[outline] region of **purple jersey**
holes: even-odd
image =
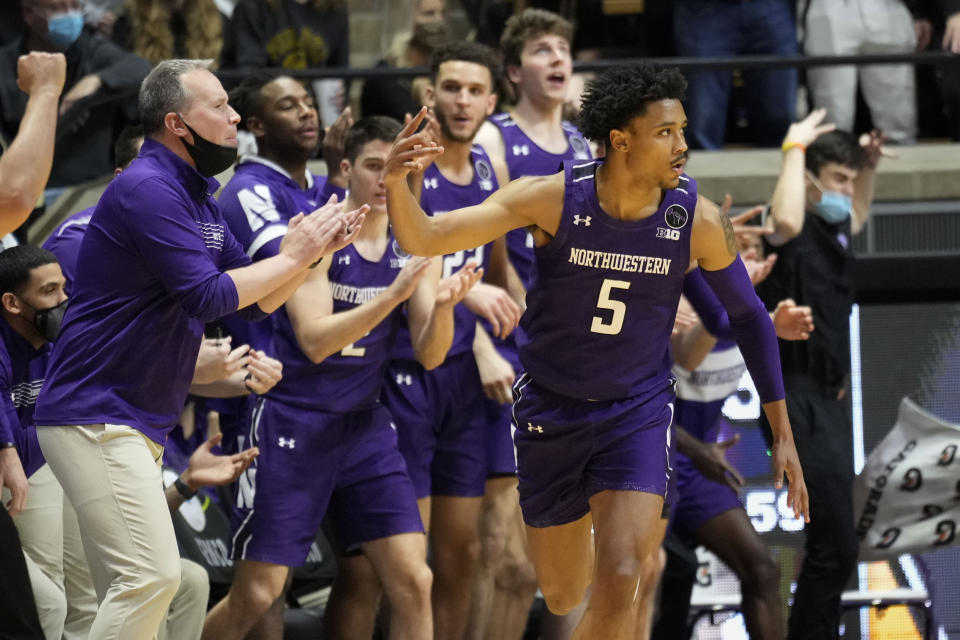
[[[370,409],[376,406],[391,345],[403,316],[398,307],[361,339],[316,364],[304,354],[298,342],[285,307],[275,314],[272,353],[283,362],[283,378],[268,394],[268,398],[294,406],[331,412],[346,412]],[[407,259],[392,236],[383,256],[377,261],[366,260],[352,244],[332,255],[328,275],[335,313],[350,310],[382,294],[394,280]]]
[[[30,476],[46,463],[37,439],[33,417],[36,400],[43,384],[50,347],[49,342],[37,350],[4,320],[0,320],[0,392],[2,407],[0,411],[0,441],[16,443],[16,447],[26,475]]]
[[[148,138],[131,166],[108,185],[93,214],[79,252],[71,302],[66,312],[61,333],[52,351],[46,381],[38,399],[35,413],[37,425],[119,424],[134,427],[161,445],[181,412],[196,361],[204,324],[237,310],[238,294],[232,278],[224,272],[251,263],[227,227],[212,196],[220,184],[203,176],[164,146]],[[252,319],[265,317],[255,304],[243,311]]]
[[[77,263],[77,257],[79,253],[81,242],[87,229],[95,207],[91,207],[74,214],[67,218],[47,239],[41,246],[56,255],[65,279],[65,289],[69,296],[76,271]]]
[[[424,173],[421,205],[428,216],[442,215],[456,209],[479,204],[500,187],[488,156],[481,147],[474,145],[471,149],[471,158],[474,168],[474,179],[467,185],[455,184],[443,176],[434,163]],[[454,308],[454,336],[448,357],[472,350],[477,317],[461,303]],[[482,267],[489,255],[490,243],[474,249],[444,255],[442,278],[452,275],[469,261],[475,262],[478,269]],[[397,360],[414,360],[408,329],[402,327],[391,357]]]
[[[277,255],[282,238],[286,231],[288,220],[299,213],[309,213],[325,203],[334,192],[341,202],[344,198],[344,191],[328,182],[325,177],[314,176],[307,170],[306,175],[307,188],[303,189],[282,167],[268,160],[255,156],[246,156],[238,163],[234,175],[224,188],[219,198],[219,205],[228,226],[250,258],[254,261]],[[221,320],[227,334],[233,336],[233,345],[247,344],[262,350],[269,346],[271,326],[269,322],[249,323],[234,315]]]
[[[525,176],[535,176],[552,175],[561,170],[562,163],[567,160],[588,160],[593,157],[587,140],[572,123],[564,121],[560,124],[568,140],[568,148],[564,153],[556,154],[545,151],[540,147],[518,126],[508,112],[493,115],[489,121],[496,126],[500,132],[504,143],[505,157],[511,180]],[[526,229],[517,229],[507,233],[507,243],[510,259],[525,287],[529,288],[532,280],[532,270],[534,258],[534,246],[532,237]]]
[[[562,395],[585,400],[611,400],[655,393],[667,386],[670,375],[669,341],[690,256],[690,237],[697,199],[696,182],[683,175],[677,188],[665,191],[657,212],[637,221],[616,220],[601,209],[596,193],[595,174],[602,161],[565,161],[564,202],[559,225],[553,240],[536,250],[536,277],[527,295],[527,307],[517,339],[522,364],[539,385]]]

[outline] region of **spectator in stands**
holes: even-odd
[[[347,11],[343,0],[240,0],[235,7],[231,22],[236,50],[236,67],[241,68],[278,67],[285,69],[302,69],[316,67],[347,67],[349,62],[349,28]]]
[[[789,128],[783,143],[783,163],[767,216],[773,232],[764,239],[765,248],[779,255],[769,277],[757,289],[769,309],[786,297],[811,308],[816,329],[805,342],[779,342],[788,412],[810,496],[810,522],[805,526],[806,547],[788,625],[790,640],[838,638],[841,594],[857,562],[858,542],[854,528],[852,428],[845,387],[850,369],[849,350],[849,317],[853,301],[851,236],[863,230],[873,201],[875,170],[881,155],[882,134],[873,132],[864,148],[851,133],[833,130],[833,125],[820,125],[826,112],[819,110]]]
[[[429,83],[427,76],[413,79],[387,78],[371,78],[364,83],[361,95],[361,111],[363,116],[384,115],[402,122],[406,114],[414,114],[424,102],[424,90]],[[435,49],[449,40],[449,32],[442,20],[414,25],[412,33],[398,39],[386,58],[381,60],[375,65],[379,68],[394,67],[425,67]]]
[[[124,109],[149,69],[149,64],[141,58],[125,51],[100,36],[83,30],[83,21],[78,0],[35,0],[23,4],[22,15],[28,29],[19,41],[10,43],[0,50],[0,130],[7,139],[12,139],[25,112],[27,97],[20,92],[14,80],[17,57],[29,51],[63,52],[67,60],[66,80],[57,123],[56,149],[48,187],[64,187],[109,174],[113,167],[110,151],[117,122],[136,117],[134,111]]]
[[[128,0],[116,19],[111,36],[114,42],[155,64],[171,58],[214,59],[213,69],[225,62],[229,62],[232,56],[227,39],[230,33],[228,17],[220,12],[214,0]]]
[[[749,2],[735,2],[728,0],[675,0],[673,24],[676,53],[681,56],[696,57],[723,57],[747,54],[760,54],[790,56],[797,54],[796,32],[792,9],[789,0],[756,0]],[[795,69],[750,70],[746,75],[750,127],[754,145],[775,147],[794,118],[797,86],[797,74]],[[723,147],[732,77],[731,71],[688,71],[686,75],[688,82],[686,112],[689,122],[687,141],[691,149],[718,149]]]
[[[64,55],[35,52],[19,58],[17,64],[17,79],[20,87],[29,97],[19,132],[7,151],[0,158],[0,232],[11,231],[24,221],[41,193],[52,163],[57,101],[64,82],[66,65]],[[12,432],[0,427],[0,489],[7,487],[11,493],[11,502],[0,504],[0,565],[3,569],[3,577],[0,581],[0,616],[7,632],[25,637],[41,637],[42,631],[19,538],[10,514],[17,514],[23,509],[27,496],[27,480],[15,446]]]
[[[917,124],[914,68],[910,65],[822,66],[810,68],[806,73],[814,107],[827,109],[827,118],[843,131],[853,131],[855,122],[857,83],[869,108],[874,127],[884,131],[890,140],[901,143],[915,142]],[[850,0],[840,3],[823,0],[811,0],[804,14],[804,53],[814,56],[911,53],[916,49],[917,39],[911,15],[902,0]]]
[[[956,141],[960,141],[960,66],[954,64],[933,68],[917,67],[918,119],[922,128],[920,135],[930,132],[925,130],[931,126],[935,128],[934,135],[942,135],[944,131]],[[960,0],[909,0],[907,3],[913,14],[918,50],[942,50],[960,54]]]

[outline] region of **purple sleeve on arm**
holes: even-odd
[[[762,404],[785,398],[777,337],[766,309],[758,297],[739,255],[735,260],[725,268],[717,271],[701,270],[704,279],[710,286],[727,311],[731,327],[749,372],[757,388]]]
[[[722,304],[705,280],[699,268],[695,268],[686,274],[683,287],[683,294],[694,308],[707,332],[719,340],[734,340],[735,336],[729,321],[728,315]]]

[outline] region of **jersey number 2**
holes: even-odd
[[[606,335],[618,335],[622,329],[627,305],[621,301],[611,298],[612,289],[619,289],[628,290],[631,282],[621,280],[605,279],[602,284],[597,303],[597,308],[612,311],[612,316],[609,322],[605,322],[601,316],[592,317],[591,332]]]

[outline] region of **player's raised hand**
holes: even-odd
[[[438,284],[435,302],[435,307],[441,309],[453,307],[461,301],[475,284],[482,278],[483,268],[477,268],[475,262],[469,260],[462,268],[452,275],[441,280]]]
[[[350,211],[345,211],[342,215],[343,225],[341,229],[334,237],[323,255],[328,255],[336,252],[350,244],[356,239],[365,220],[365,215],[370,209],[369,205],[365,204],[358,208]]]
[[[832,131],[836,129],[836,125],[832,123],[823,124],[827,111],[823,108],[812,110],[807,117],[800,121],[792,124],[789,128],[783,142],[784,147],[791,145],[799,145],[804,149],[814,142],[816,138],[825,133]]]
[[[475,314],[485,319],[490,323],[493,333],[499,338],[504,339],[516,328],[522,314],[522,310],[510,294],[501,287],[480,282],[469,290],[464,299],[464,304]]]
[[[417,134],[417,130],[426,117],[428,108],[424,107],[406,123],[396,138],[393,146],[387,157],[384,170],[384,181],[389,188],[391,184],[397,184],[400,180],[404,180],[410,171],[422,171],[427,158],[431,159],[443,152],[443,148],[437,145],[432,134],[427,128]]]
[[[413,256],[408,259],[391,284],[388,289],[396,298],[400,302],[406,301],[413,293],[421,278],[432,262],[432,258],[416,256]]]
[[[787,507],[793,510],[795,518],[803,517],[806,523],[810,523],[809,497],[799,459],[791,433],[788,432],[788,437],[779,440],[775,439],[772,448],[772,456],[775,488],[779,490],[783,488],[783,478],[785,473],[789,483],[787,501]]]
[[[758,247],[762,236],[773,234],[773,228],[747,223],[765,210],[765,205],[756,205],[730,218],[739,251],[743,252],[749,249]],[[728,213],[732,203],[732,196],[728,192],[720,206],[723,213]]]
[[[773,323],[778,337],[785,340],[807,340],[815,327],[812,316],[812,309],[808,306],[799,306],[791,299],[786,299],[779,302],[772,315]]]

